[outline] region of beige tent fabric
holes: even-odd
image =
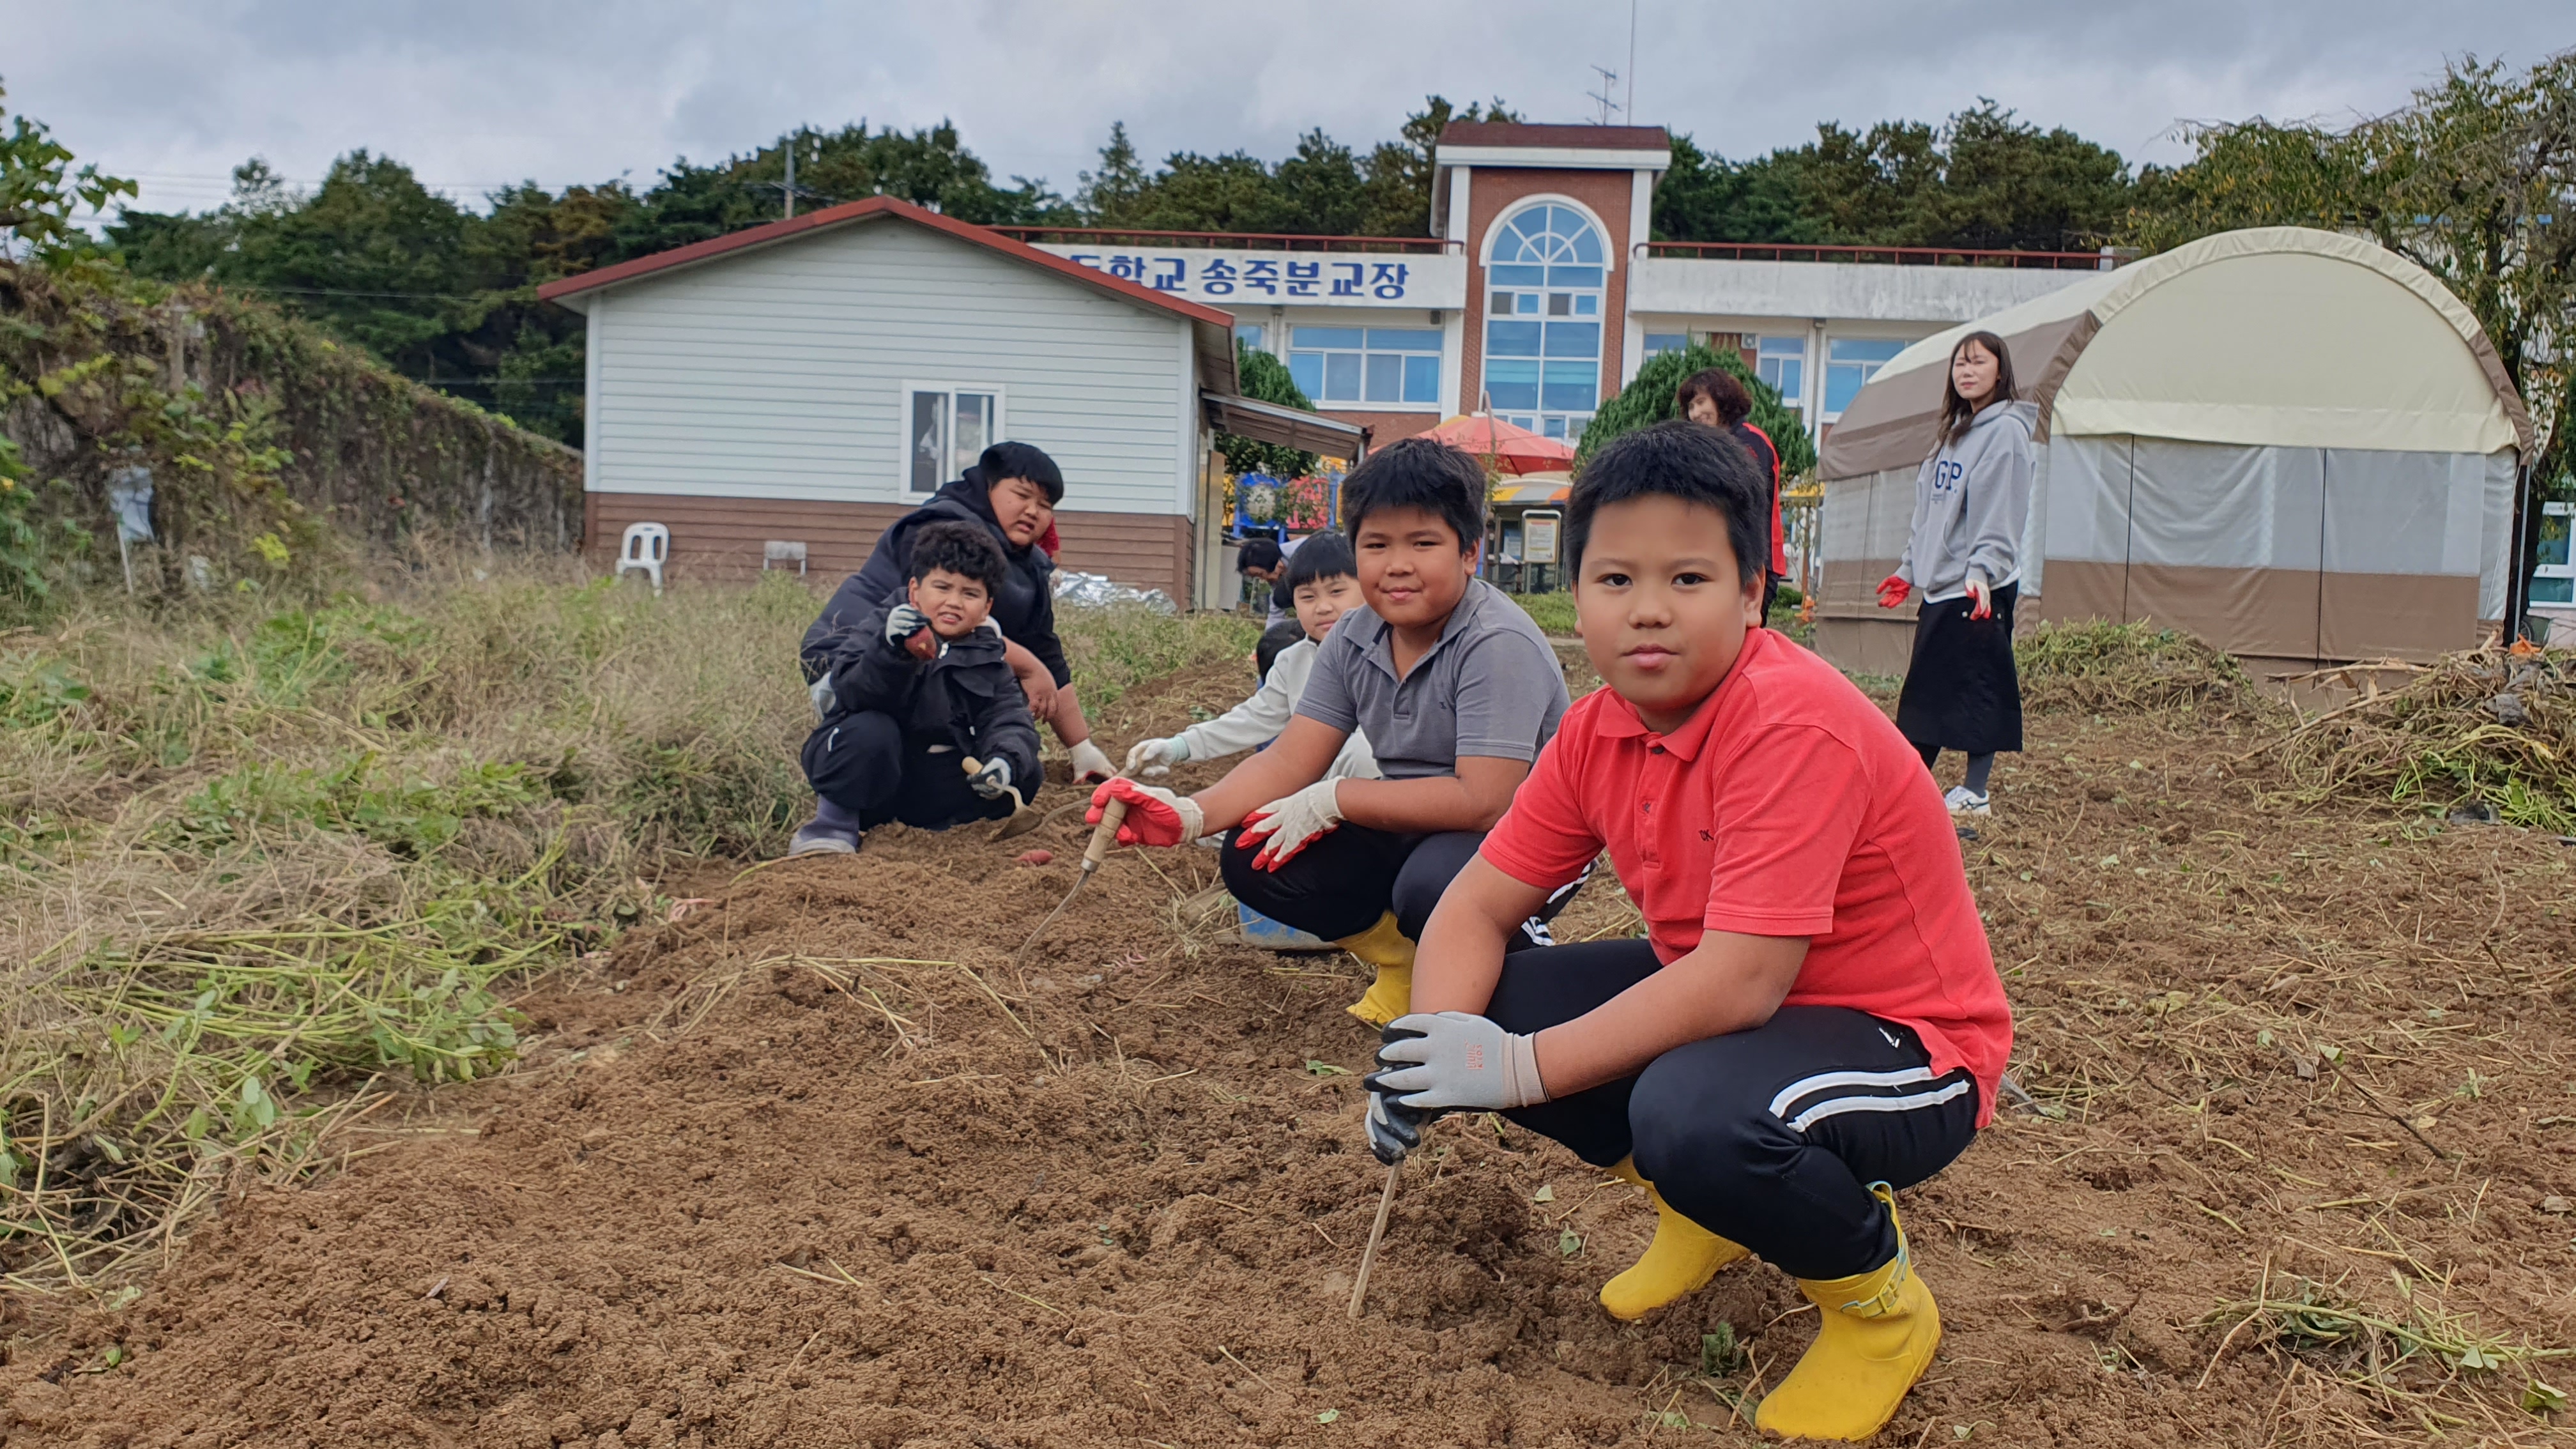
[[[1981,329],[2004,336],[2025,393],[2041,403],[2041,433],[2118,434],[2257,446],[2364,447],[2395,451],[2492,453],[2508,446],[2529,453],[2530,419],[2475,317],[2430,273],[2364,239],[2304,228],[2260,228],[2209,237],[1914,343],[1883,367],[1842,416],[1826,441],[1819,473],[1829,481],[1910,465],[1929,451],[1936,437],[1945,361],[1958,339]]]

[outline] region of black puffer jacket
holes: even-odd
[[[986,529],[1003,550],[1010,567],[991,614],[1006,639],[1029,650],[1047,668],[1058,688],[1070,683],[1071,671],[1056,631],[1052,601],[1053,562],[1040,547],[1014,545],[1003,532],[988,500],[989,489],[980,468],[970,466],[961,478],[945,485],[929,502],[886,529],[861,571],[844,581],[805,636],[800,650],[808,682],[820,677],[840,635],[852,629],[872,610],[878,614],[905,597],[908,557],[914,532],[924,524],[941,521],[971,521]]]
[[[989,622],[961,639],[943,642],[938,656],[923,662],[883,635],[891,604],[875,607],[840,634],[824,665],[831,677],[837,709],[827,724],[858,711],[875,711],[894,717],[908,737],[948,744],[966,756],[1005,759],[1025,796],[1040,779],[1039,740],[1021,688],[1005,659],[1002,634]]]

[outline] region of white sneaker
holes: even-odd
[[[1951,788],[1945,796],[1945,804],[1952,815],[1965,815],[1982,816],[1992,814],[1989,794],[1969,790],[1965,785]]]

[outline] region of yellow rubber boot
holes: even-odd
[[[1704,1287],[1720,1269],[1749,1255],[1747,1248],[1713,1233],[1671,1207],[1636,1170],[1630,1157],[1612,1169],[1615,1175],[1647,1192],[1659,1218],[1654,1237],[1637,1263],[1608,1281],[1599,1292],[1600,1302],[1613,1317],[1631,1321]]]
[[[1391,911],[1365,932],[1335,942],[1366,964],[1376,968],[1376,979],[1360,1001],[1347,1008],[1349,1013],[1377,1029],[1410,1012],[1411,988],[1416,943],[1402,935]]]
[[[1937,1306],[1912,1267],[1900,1224],[1896,1257],[1871,1272],[1836,1280],[1799,1282],[1803,1293],[1821,1309],[1819,1335],[1782,1385],[1763,1400],[1756,1414],[1759,1429],[1784,1436],[1853,1441],[1868,1439],[1886,1424],[1907,1393],[1928,1367],[1941,1336]],[[1894,1211],[1892,1193],[1883,1182],[1870,1190]]]

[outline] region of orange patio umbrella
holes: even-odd
[[[1497,471],[1516,474],[1565,469],[1575,458],[1575,447],[1562,441],[1551,439],[1486,414],[1453,416],[1425,435],[1483,458],[1491,458]]]

